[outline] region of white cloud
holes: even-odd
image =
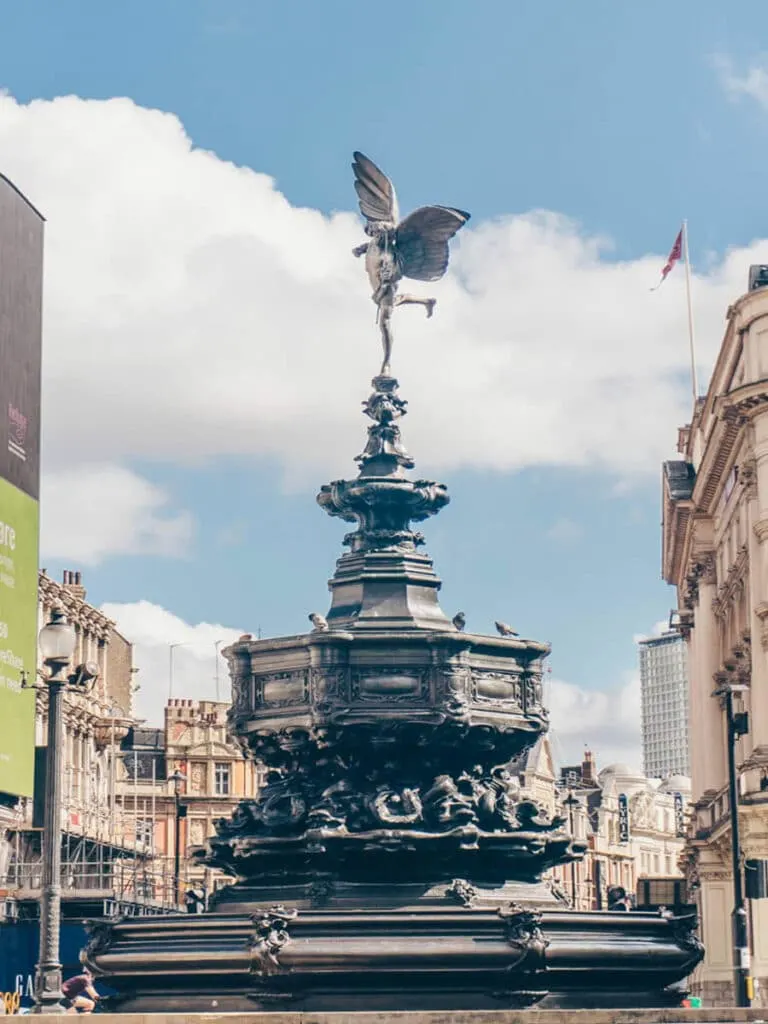
[[[755,101],[764,108],[768,109],[768,56],[748,67],[743,71],[737,71],[731,58],[724,56],[716,56],[713,62],[723,87],[729,96],[733,99],[738,99],[745,96]]]
[[[162,724],[164,707],[169,696],[191,699],[217,699],[217,671],[218,675],[218,695],[221,700],[229,700],[231,691],[227,664],[220,654],[221,649],[238,638],[244,631],[221,625],[208,623],[190,624],[161,607],[146,601],[132,603],[108,603],[101,606],[102,612],[115,621],[118,629],[134,646],[134,666],[140,670],[135,677],[140,688],[135,695],[135,713],[156,725]],[[171,644],[178,645],[173,650],[173,691],[171,695]]]
[[[642,762],[641,743],[640,681],[636,674],[631,673],[626,676],[622,686],[612,691],[589,690],[560,680],[552,680],[547,686],[546,699],[550,707],[553,754],[560,765],[580,763],[586,747],[594,753],[599,771],[612,763],[621,762],[640,770]]]
[[[87,565],[97,564],[110,555],[139,554],[178,556],[183,554],[192,537],[193,523],[189,513],[167,510],[168,496],[163,489],[155,486],[129,470],[118,465],[102,464],[63,468],[43,475],[41,498],[41,554],[43,558],[68,558]]]
[[[374,311],[362,265],[349,252],[363,237],[358,219],[349,212],[326,217],[314,210],[292,207],[268,177],[193,148],[176,117],[120,99],[97,101],[69,97],[23,105],[0,95],[0,166],[46,215],[45,452],[52,470],[70,467],[72,453],[88,452],[89,461],[119,463],[133,459],[202,460],[236,454],[278,459],[289,479],[308,483],[350,471],[365,434],[358,407],[380,359]],[[472,224],[460,234],[446,280],[413,290],[439,297],[436,317],[428,323],[416,309],[397,311],[394,366],[411,409],[404,435],[422,470],[436,473],[469,465],[504,471],[532,465],[601,466],[622,477],[657,471],[659,459],[674,452],[676,429],[689,414],[685,305],[681,272],[652,294],[665,253],[620,263],[611,259],[609,246],[555,213],[537,212]],[[729,253],[693,282],[702,365],[710,366],[721,336],[726,306],[744,289],[749,262],[768,262],[768,242]],[[349,174],[347,155],[339,153],[339,174]],[[88,408],[88,417],[71,415],[72,408]]]

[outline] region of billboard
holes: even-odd
[[[685,837],[687,833],[686,825],[685,806],[682,794],[679,792],[674,792],[674,799],[676,837]]]
[[[37,661],[37,601],[39,498],[41,339],[42,310],[43,218],[9,180],[0,175],[0,724],[0,791],[22,796],[32,796],[34,779],[34,692],[21,688],[22,672],[34,681]]]
[[[11,923],[0,924],[0,1016],[7,1001],[16,994],[20,1008],[31,1008],[34,1004],[34,975],[39,953],[39,922],[21,920]],[[59,956],[63,969],[63,975],[65,979],[81,973],[80,952],[87,944],[88,936],[82,923],[65,920],[61,923]],[[111,991],[99,980],[97,990],[103,995],[108,995]]]
[[[619,843],[627,843],[630,841],[630,821],[628,801],[626,794],[619,794],[618,799],[618,809]]]

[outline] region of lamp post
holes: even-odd
[[[568,809],[570,835],[574,839],[574,808],[579,805],[579,800],[569,788],[568,795],[563,802]],[[577,881],[576,876],[576,861],[571,861],[570,871],[571,877],[571,899],[573,908],[576,908]]]
[[[62,609],[57,608],[52,611],[50,621],[40,630],[39,645],[43,663],[50,672],[47,679],[48,695],[47,749],[44,812],[42,886],[40,906],[40,929],[39,960],[36,968],[34,1013],[62,1013],[62,967],[60,962],[61,842],[61,813],[63,762],[62,695],[70,680],[66,672],[75,650],[76,636]]]
[[[174,897],[177,908],[180,904],[180,857],[181,835],[181,818],[186,816],[186,807],[181,804],[181,784],[186,780],[186,776],[177,769],[169,778],[174,784],[175,814],[174,870]]]
[[[748,940],[747,913],[744,900],[739,822],[738,814],[739,804],[738,777],[736,767],[736,741],[749,731],[748,713],[734,709],[734,695],[743,693],[747,687],[742,683],[731,683],[727,673],[717,673],[715,679],[718,685],[714,695],[719,697],[726,716],[729,804],[733,885],[733,895],[732,932],[736,1005],[740,1007],[751,1007],[753,980],[750,973],[750,956]]]

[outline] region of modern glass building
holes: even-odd
[[[667,778],[673,775],[690,776],[687,649],[685,641],[679,632],[673,630],[639,642],[641,693],[643,768],[645,775],[651,778]]]

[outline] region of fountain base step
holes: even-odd
[[[514,905],[499,909],[455,904],[426,905],[404,908],[306,908],[252,905],[251,912],[127,920],[94,926],[85,961],[119,993],[117,1005],[121,1012],[216,1012],[293,1010],[317,1012],[523,1009],[531,1006],[573,1008],[629,1008],[680,1005],[681,984],[700,960],[700,947],[692,936],[692,919],[634,913],[533,911]]]

